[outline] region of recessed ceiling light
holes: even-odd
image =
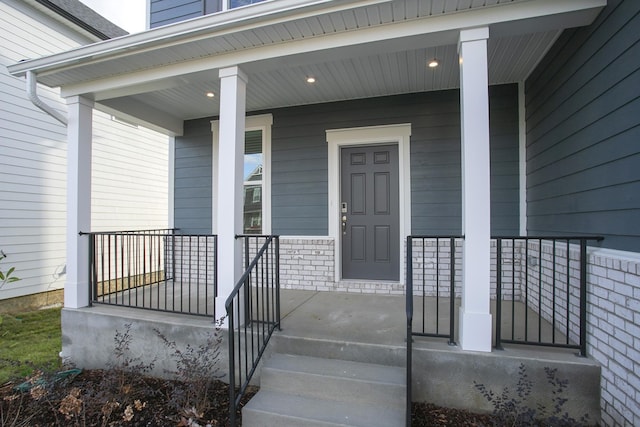
[[[428,67],[431,68],[435,68],[439,66],[439,61],[435,58],[428,60]]]
[[[306,82],[310,84],[312,84],[316,82],[316,78],[312,76],[307,76],[306,78]]]
[[[212,92],[207,92],[206,95],[208,98],[214,98],[215,96],[216,95]]]

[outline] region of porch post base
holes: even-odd
[[[490,313],[466,312],[462,306],[459,313],[460,329],[460,345],[463,350],[486,352],[491,352],[492,348],[492,317]]]

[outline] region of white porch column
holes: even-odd
[[[89,279],[89,236],[79,236],[79,232],[91,232],[91,181],[92,125],[93,101],[79,96],[75,96],[66,99],[68,108],[67,143],[67,206],[66,281],[64,291],[64,306],[70,308],[77,308],[87,306],[89,297],[88,283]]]
[[[492,324],[490,310],[490,169],[487,40],[490,32],[487,27],[461,30],[459,43],[461,94],[462,160],[462,226],[464,235],[462,304],[460,311],[460,343],[463,350],[491,352]]]
[[[241,242],[235,240],[235,234],[242,234],[243,218],[243,176],[247,77],[237,66],[220,70],[220,109],[217,180],[218,189],[217,206],[218,262],[218,298],[216,309],[219,316],[225,314],[224,302],[234,287],[241,274],[242,264]]]

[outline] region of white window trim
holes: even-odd
[[[247,116],[245,119],[245,131],[262,130],[263,169],[262,174],[262,234],[271,234],[271,129],[273,122],[273,118],[272,114],[265,114],[263,115]],[[217,224],[217,201],[218,179],[217,174],[219,135],[219,120],[211,121],[212,141],[212,233],[216,235],[218,231]]]
[[[527,236],[527,204],[526,173],[526,110],[525,87],[524,82],[519,82],[518,87],[519,130],[519,214],[519,226],[520,236]]]
[[[326,137],[328,148],[328,215],[329,237],[335,241],[335,282],[342,280],[340,221],[340,151],[342,147],[383,144],[397,144],[399,156],[399,192],[400,270],[399,283],[404,284],[405,278],[402,272],[405,261],[404,240],[411,230],[410,139],[411,133],[411,123],[401,124],[326,130]]]

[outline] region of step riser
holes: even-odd
[[[406,346],[382,346],[364,343],[330,341],[277,335],[272,338],[273,342],[273,353],[290,354],[308,356],[331,359],[336,359],[391,366],[404,366],[406,362]]]
[[[325,376],[298,372],[291,372],[265,367],[262,372],[261,383],[261,389],[268,390],[277,390],[285,393],[330,400],[369,403],[373,403],[385,406],[403,408],[405,404],[406,386],[362,381],[350,378],[329,377]]]
[[[284,415],[259,411],[254,411],[250,409],[242,411],[242,425],[246,427],[256,426],[265,427],[344,427],[345,424],[330,423],[317,420],[307,420],[294,417],[289,417]]]

